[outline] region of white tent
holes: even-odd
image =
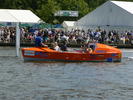
[[[75,25],[81,28],[96,27],[100,26],[100,27],[104,26],[109,27],[115,27],[119,28],[126,27],[131,27],[129,28],[133,27],[133,19],[132,21],[133,15],[133,2],[129,2],[117,1],[108,1],[106,2],[97,8],[93,11],[88,14],[77,21]]]
[[[0,9],[0,22],[4,23],[9,22],[17,23],[16,24],[16,56],[19,56],[20,40],[20,34],[19,23],[39,23],[40,19],[39,17],[38,17],[33,13],[29,10],[22,10],[8,9]]]
[[[74,25],[75,21],[64,21],[62,24],[62,25],[65,29],[66,30],[68,31],[69,29],[69,31],[73,29],[74,27]]]
[[[0,9],[0,22],[14,22],[29,23],[36,23],[40,21],[40,18],[35,15],[34,13],[29,10],[22,10],[8,9]]]

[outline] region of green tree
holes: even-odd
[[[36,14],[43,20],[48,23],[55,23],[59,22],[61,23],[65,20],[76,20],[84,16],[85,15],[96,8],[97,7],[109,0],[0,0],[0,8],[5,9],[27,9],[31,10]],[[64,10],[79,11],[79,16],[78,18],[76,17],[65,17],[67,16],[61,17],[56,17],[55,18],[54,13],[60,10]],[[133,0],[117,0],[120,1],[129,1],[133,2]]]
[[[80,16],[78,17],[81,17],[88,13],[89,13],[89,8],[87,3],[83,0],[77,0],[78,8],[79,14]]]
[[[47,0],[49,1],[45,4],[42,4],[40,9],[36,11],[38,12],[38,14],[44,21],[48,22],[53,23],[54,17],[54,13],[59,10],[60,10],[60,8],[58,4],[55,0]]]

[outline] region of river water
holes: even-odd
[[[112,63],[103,62],[95,63],[89,63],[91,62],[83,63],[46,63],[24,62],[21,56],[18,58],[14,56],[15,54],[15,48],[9,47],[0,47],[0,100],[133,100],[133,50],[131,49],[122,49],[123,53],[123,57],[122,62]]]

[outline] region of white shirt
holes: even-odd
[[[60,47],[59,46],[55,46],[55,48],[53,48],[57,51],[60,51]]]

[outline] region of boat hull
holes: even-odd
[[[61,52],[57,51],[47,48],[35,48],[37,47],[31,48],[23,48],[22,50],[22,54],[25,62],[26,61],[38,61],[47,62],[51,61],[60,62],[120,62],[121,60],[122,54],[120,50],[112,47],[110,47],[111,50],[107,49],[107,50],[103,47],[107,47],[106,46],[102,45],[99,45],[95,51],[90,53],[91,52],[82,53],[84,52],[75,52],[77,51],[71,52]],[[108,49],[109,47],[107,45]]]
[[[107,60],[109,59],[99,60],[68,60],[54,59],[46,59],[34,58],[28,57],[24,57],[24,61],[27,62],[31,61],[35,62],[33,61],[38,62],[121,62],[121,59],[115,59]]]

